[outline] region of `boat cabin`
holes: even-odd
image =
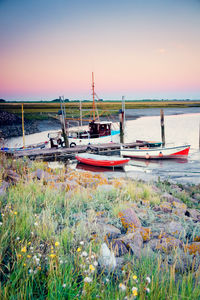
[[[90,137],[92,138],[96,138],[104,136],[108,136],[111,135],[111,126],[112,122],[98,122],[93,121],[89,123],[89,129]]]

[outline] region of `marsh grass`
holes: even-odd
[[[183,274],[176,274],[174,266],[170,266],[164,262],[160,255],[142,256],[139,260],[128,254],[125,258],[125,262],[122,268],[111,273],[102,271],[97,265],[92,273],[90,268],[98,258],[102,241],[95,239],[91,239],[90,231],[84,226],[85,222],[92,221],[96,212],[102,212],[108,218],[114,221],[118,228],[122,229],[121,225],[117,216],[118,211],[129,204],[137,203],[143,200],[148,201],[153,205],[159,202],[159,198],[153,191],[150,185],[128,182],[126,189],[112,185],[106,184],[106,179],[94,177],[94,185],[88,173],[85,179],[75,173],[70,173],[76,182],[81,182],[82,186],[76,189],[66,191],[55,189],[51,182],[38,181],[29,175],[39,168],[48,171],[48,165],[36,162],[30,165],[29,161],[14,161],[6,160],[0,164],[6,169],[13,167],[21,176],[21,180],[15,185],[10,186],[6,195],[0,198],[0,219],[2,223],[0,230],[0,299],[125,299],[123,298],[133,299],[132,287],[138,287],[137,299],[198,299],[200,292],[198,284],[199,280],[199,270],[195,273],[191,270]],[[64,170],[57,170],[55,174],[60,176],[60,180],[64,182]],[[122,282],[127,289],[123,291],[119,286]],[[151,277],[151,282],[147,284],[146,277]],[[1,168],[1,178],[4,179],[4,173]],[[85,180],[91,182],[87,188]],[[137,275],[137,281],[133,279],[133,275]],[[85,250],[87,257],[81,255]],[[86,278],[91,278],[91,282],[87,282]],[[84,245],[79,243],[84,240]],[[147,287],[151,290],[148,293]]]

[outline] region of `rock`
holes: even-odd
[[[160,204],[160,208],[163,212],[168,213],[172,212],[172,208],[171,203],[167,202],[164,202]]]
[[[196,209],[187,209],[185,213],[186,216],[190,217],[195,221],[200,221],[200,212]]]
[[[108,271],[112,271],[116,268],[117,262],[116,264],[116,259],[114,254],[113,251],[112,252],[104,242],[101,246],[100,253],[98,261],[101,267],[106,269]]]
[[[180,217],[184,217],[185,215],[186,210],[185,209],[177,208],[173,208],[172,211],[172,213]]]
[[[138,257],[140,257],[141,253],[141,249],[143,245],[143,239],[139,231],[139,229],[137,229],[137,231],[129,233],[128,234],[123,236],[124,237],[120,237],[120,240],[125,244],[128,249],[132,249],[130,250]]]
[[[178,203],[180,202],[173,201],[173,203],[172,203],[175,208],[181,209],[186,211],[187,207],[187,205],[183,203]]]
[[[5,181],[2,181],[0,188],[0,196],[5,196],[6,195],[6,191],[9,185],[9,183]]]
[[[135,212],[132,208],[128,208],[128,209],[121,211],[118,215],[121,221],[124,228],[126,229],[130,229],[139,228],[141,227],[141,223]]]
[[[193,196],[194,199],[196,200],[200,200],[200,193],[195,193]]]
[[[109,245],[109,246],[112,250],[114,253],[115,257],[119,257],[124,255],[128,253],[128,251],[124,243],[120,240],[115,239],[117,240],[112,240],[110,244]]]
[[[181,224],[181,223],[173,221],[172,222],[165,224],[165,232],[167,232],[174,236],[175,235],[181,237],[179,236],[183,235],[185,230],[184,229],[182,225]]]
[[[45,171],[41,169],[37,169],[35,174],[35,178],[36,176],[38,180],[48,180],[52,178],[52,175]]]
[[[175,267],[175,271],[178,272],[184,273],[186,271],[192,270],[193,268],[194,272],[198,267],[199,263],[196,267],[196,263],[194,258],[193,260],[193,257],[184,252],[183,250],[179,249],[179,252],[176,258],[175,259],[175,263],[174,261]]]
[[[176,202],[181,203],[183,202],[179,199],[173,196],[166,192],[162,195],[162,199],[170,203]]]
[[[149,241],[152,234],[151,229],[149,228],[141,227],[140,232],[140,233],[142,237],[144,242],[148,241],[148,239]]]
[[[157,249],[158,244],[160,244],[160,240],[158,239],[152,239],[147,243],[149,244],[147,244],[150,249],[154,251]]]
[[[19,182],[21,180],[21,176],[14,171],[12,170],[7,170],[7,179],[12,182],[15,183]]]
[[[198,254],[196,253],[200,254],[200,242],[194,242],[192,243],[185,246],[185,248],[190,252],[188,253],[192,255],[193,254]]]
[[[168,253],[172,251],[172,250],[183,246],[183,244],[180,240],[170,236],[166,236],[168,237],[164,237],[159,240],[159,242],[156,247],[156,250],[161,250],[163,252]]]

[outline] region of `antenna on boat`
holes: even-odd
[[[95,102],[95,96],[96,94],[94,88],[94,74],[92,71],[92,88],[93,102],[93,121],[95,121],[96,117],[95,116],[97,112],[97,118],[99,121],[99,117],[98,110],[96,109]]]
[[[22,104],[22,126],[23,140],[23,148],[25,148],[25,139],[24,126],[24,116],[23,103]]]
[[[95,120],[95,99],[94,84],[94,75],[92,71],[92,86],[93,100],[93,120]]]

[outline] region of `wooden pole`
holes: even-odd
[[[24,126],[24,116],[23,103],[22,106],[22,127],[23,141],[23,148],[25,148],[25,139]]]
[[[164,121],[164,112],[162,108],[160,111],[161,128],[161,133],[162,143],[162,147],[166,146],[165,145],[165,136]]]
[[[123,112],[121,108],[119,111],[120,126],[120,143],[122,143],[123,145],[124,141],[124,110]]]
[[[62,133],[64,140],[65,147],[68,148],[69,146],[69,142],[67,136],[66,128],[65,117],[65,108],[64,106],[63,108],[64,104],[62,104],[62,100],[60,96],[61,109],[62,115],[62,119],[61,117],[62,121],[61,123],[62,129]]]
[[[200,122],[199,124],[199,150],[200,148]]]
[[[95,122],[95,99],[94,84],[94,75],[92,71],[92,86],[93,100],[93,119]]]
[[[82,128],[82,103],[80,99],[80,108],[79,106],[80,114],[80,125]]]

